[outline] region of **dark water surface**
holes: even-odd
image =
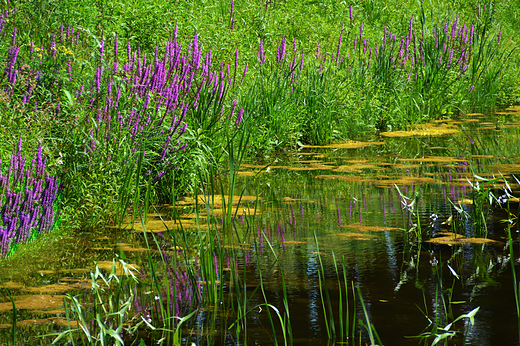
[[[434,132],[417,131],[411,136],[403,132],[401,137],[381,137],[366,143],[349,143],[334,147],[304,147],[299,152],[266,164],[243,164],[239,186],[246,196],[261,196],[251,249],[258,245],[258,257],[243,258],[239,268],[245,269],[250,295],[258,285],[261,270],[267,300],[283,312],[282,270],[287,292],[294,345],[369,344],[367,331],[356,321],[365,319],[356,290],[359,286],[369,318],[384,345],[417,345],[420,339],[409,338],[431,330],[436,320],[443,326],[478,307],[472,327],[467,319],[456,322],[451,330],[459,332],[448,341],[448,345],[463,345],[463,334],[467,332],[466,345],[518,345],[518,324],[508,243],[504,220],[509,215],[495,203],[485,215],[483,224],[475,226],[472,218],[464,218],[462,212],[472,214],[476,180],[474,173],[486,178],[505,176],[511,187],[513,196],[520,197],[520,189],[513,176],[520,171],[519,109],[514,109],[489,117],[477,114],[455,121],[437,122],[423,127]],[[12,287],[15,293],[28,294],[27,287],[71,284],[70,290],[79,290],[93,261],[109,261],[122,250],[137,264],[145,262],[142,235],[138,233],[100,231],[56,242],[62,260],[53,260],[43,255],[36,256],[21,268],[12,263],[1,269],[1,279],[22,287]],[[354,338],[335,340],[328,337],[322,300],[326,283],[334,316],[336,333],[339,334],[339,291],[345,304],[345,285],[342,268],[344,262],[346,270],[349,326],[356,320]],[[221,312],[209,333],[204,313],[199,314],[198,322],[185,332],[185,340],[206,345],[208,338],[199,337],[210,333],[215,344],[234,345],[236,340],[221,331],[230,324],[225,311]],[[257,307],[248,316],[248,345],[270,345],[274,343],[265,307]],[[29,340],[36,334],[57,328],[35,323],[38,327],[22,328],[21,334]],[[457,220],[457,234],[470,240],[466,242],[439,242],[434,239],[454,233]],[[21,311],[22,320],[49,318],[49,314],[42,314],[28,308]],[[412,215],[403,208],[403,196],[416,197]],[[249,305],[253,307],[265,303],[262,295],[256,292]],[[515,258],[519,258],[517,224],[513,230]],[[4,328],[9,327],[10,311],[0,312]],[[503,183],[493,186],[495,196],[503,195]],[[519,204],[511,200],[510,209],[516,216]],[[237,224],[241,227],[245,219],[238,213]],[[278,263],[273,267],[273,250],[278,256]],[[473,238],[485,238],[493,241],[484,243]],[[50,294],[58,295],[68,291],[64,289]],[[278,330],[278,342],[284,343]],[[326,281],[318,279],[321,271]],[[444,309],[441,297],[446,301]]]

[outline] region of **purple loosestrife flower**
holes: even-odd
[[[263,50],[263,41],[261,38],[260,41],[258,56],[258,60],[260,64],[264,64],[265,62],[265,58]]]
[[[66,67],[67,65],[67,73],[69,76],[69,80],[72,80],[71,67],[71,59],[68,59],[67,62]]]
[[[243,82],[244,79],[247,73],[248,67],[247,63],[244,69],[241,82]]]
[[[232,105],[230,115],[230,119],[232,118],[237,104],[237,100],[235,98],[232,103]]]
[[[408,40],[411,40],[413,36],[413,16],[412,16],[409,23],[409,31]]]
[[[501,29],[498,34],[498,42],[502,41],[501,40]]]
[[[235,124],[237,125],[241,123],[243,118],[244,109],[243,107],[239,110]]]
[[[238,64],[239,54],[238,47],[235,52],[235,63],[234,68],[235,66],[235,73],[234,71],[235,75],[238,68]]]
[[[51,36],[50,48],[52,57],[54,60],[56,57],[56,48],[55,39],[55,35],[54,32]]]
[[[234,21],[235,23],[234,14],[234,0],[232,0],[231,5],[230,15],[231,19],[230,26],[231,24],[231,29],[234,29]]]
[[[203,75],[209,76],[211,65],[212,52],[211,49],[210,49],[207,54],[203,65]]]
[[[278,47],[277,51],[277,55],[276,59],[278,64],[281,64],[284,60],[285,56],[286,40],[285,35],[283,35],[280,45]]]
[[[100,64],[96,70],[95,79],[95,86],[97,93],[99,93],[101,88],[101,81],[103,72],[103,68]]]
[[[127,60],[130,64],[130,62],[132,59],[131,47],[130,42],[127,42]]]
[[[352,23],[353,17],[353,9],[352,4],[349,9],[349,14],[350,20]]]
[[[457,32],[458,20],[459,16],[457,13],[456,18],[452,25],[452,32],[451,39],[454,40]]]
[[[118,58],[118,36],[116,32],[114,40],[114,57],[116,61]]]
[[[338,44],[336,56],[336,62],[337,64],[339,59],[341,46],[343,31],[344,30],[343,26],[342,26],[338,42]]]

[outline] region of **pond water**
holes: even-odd
[[[437,121],[410,132],[394,132],[366,142],[351,142],[323,147],[303,147],[298,152],[265,164],[251,163],[241,165],[237,187],[238,195],[234,199],[234,232],[239,242],[221,249],[222,259],[234,253],[217,278],[224,298],[221,307],[202,310],[184,332],[184,342],[235,345],[239,336],[229,331],[239,291],[248,299],[247,344],[270,345],[274,342],[266,301],[285,313],[284,294],[288,305],[293,344],[301,345],[369,344],[369,334],[358,321],[370,321],[384,345],[416,345],[420,340],[413,337],[432,330],[436,320],[442,328],[459,316],[480,307],[471,326],[468,319],[457,321],[452,328],[457,334],[448,340],[448,345],[461,345],[466,334],[466,345],[518,345],[518,322],[505,219],[511,219],[515,259],[520,258],[516,220],[520,190],[514,176],[520,172],[520,108],[512,108],[493,115],[471,114],[456,120]],[[5,262],[0,275],[17,302],[20,337],[28,342],[38,335],[64,328],[66,323],[60,301],[66,292],[81,293],[89,290],[89,273],[95,259],[101,268],[110,269],[113,256],[123,256],[139,268],[146,267],[148,252],[141,225],[136,223],[133,231],[112,229],[78,235],[74,238],[52,240],[54,253],[35,253],[21,263]],[[167,206],[148,216],[147,234],[154,234],[155,244],[168,256],[192,241],[169,240],[165,227],[178,230],[179,220],[187,234],[199,239],[212,224],[204,222],[208,212],[194,213],[194,199],[187,198],[177,202],[177,208]],[[11,303],[4,293],[0,307],[2,333],[10,334]],[[214,219],[223,222],[222,199],[216,198],[210,203]],[[271,313],[277,341],[284,343],[277,314]],[[244,284],[237,292],[231,273],[232,269]],[[501,199],[503,207],[486,195],[488,190]],[[478,179],[475,174],[484,179],[501,178],[492,185]],[[159,262],[160,252],[156,250],[151,256]],[[143,284],[141,298],[150,288]],[[151,337],[144,332],[143,337],[152,344]],[[329,337],[333,326],[336,338]],[[258,288],[262,282],[263,294]],[[363,311],[360,294],[365,306]]]

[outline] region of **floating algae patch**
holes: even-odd
[[[413,185],[432,184],[436,184],[440,183],[436,180],[430,177],[419,177],[407,176],[405,177],[401,177],[397,179],[382,180],[378,181],[379,184],[388,186],[389,185],[393,186],[396,185]]]
[[[354,229],[360,232],[377,232],[388,231],[399,230],[399,228],[393,227],[372,226],[366,226],[359,224],[352,224],[343,226],[340,227]],[[365,236],[367,235],[362,235]]]
[[[520,173],[520,164],[494,164],[492,165],[488,165],[487,167],[492,169],[493,171],[503,173],[501,174]]]
[[[100,261],[96,263],[99,268],[108,272],[111,272],[115,262],[116,274],[116,275],[120,276],[123,274],[123,270],[122,266],[120,262],[104,261]],[[126,268],[130,269],[134,274],[138,274],[139,269],[139,265],[135,264],[130,264],[128,262]]]
[[[89,288],[85,283],[67,284],[69,283],[61,283],[59,284],[48,285],[36,287],[28,287],[23,289],[23,291],[33,293],[37,293],[50,294],[66,292],[68,291]]]
[[[15,326],[20,327],[45,324],[55,324],[63,327],[67,327],[78,328],[79,326],[78,322],[74,320],[68,320],[64,317],[60,317],[56,316],[57,317],[51,317],[40,319],[33,319],[17,321]],[[0,324],[0,329],[12,328],[12,324]],[[66,313],[64,311],[59,313]],[[55,313],[58,314],[58,312]]]
[[[495,112],[496,115],[520,115],[520,111],[506,111],[504,112]]]
[[[316,203],[316,201],[311,199],[294,198],[288,197],[284,197],[281,199],[285,202],[294,202],[299,201],[309,203]]]
[[[334,172],[347,173],[360,173],[362,172],[359,168],[354,165],[343,165],[333,169]]]
[[[250,171],[239,171],[237,174],[238,176],[243,177],[253,177],[259,174],[265,173],[265,171],[256,171],[258,172]]]
[[[306,164],[322,164],[324,163],[323,160],[294,160],[293,162],[297,163]]]
[[[427,157],[419,158],[398,158],[399,161],[423,162],[447,163],[459,162],[463,162],[467,160],[466,159],[458,157],[448,156],[425,156]]]
[[[497,130],[497,127],[494,125],[487,125],[485,126],[481,126],[476,129],[478,130]]]
[[[179,225],[178,221],[166,220],[149,220],[145,223],[144,227],[147,232],[155,232],[153,233],[168,231],[166,230],[171,230],[176,229]],[[143,226],[140,221],[133,224],[132,229],[136,232],[143,232]]]
[[[21,283],[15,282],[10,281],[3,284],[5,288],[10,289],[20,289],[24,287]]]
[[[476,159],[490,159],[495,157],[492,155],[472,155],[471,158]]]
[[[318,165],[313,165],[294,167],[296,166],[271,166],[271,168],[276,169],[285,169],[291,171],[307,171],[326,170],[330,170],[331,168],[332,167],[322,164]]]
[[[147,248],[139,247],[133,247],[128,244],[119,244],[115,247],[119,250],[125,252],[147,252],[148,250]]]
[[[258,169],[261,169],[266,168],[266,165],[256,164],[250,164],[242,163],[240,166],[240,168]]]
[[[307,244],[307,242],[303,241],[290,240],[288,241],[283,241],[283,244]]]
[[[226,205],[230,200],[228,195],[214,195],[208,202],[215,206],[222,206],[223,197]],[[233,196],[232,203],[234,204],[252,202],[257,200],[257,196],[249,196],[246,195],[242,196]],[[196,206],[196,199],[189,197],[185,197],[175,202],[175,206]],[[198,205],[204,205],[206,201],[203,196],[198,196]],[[165,205],[164,208],[168,209],[172,209],[175,207],[172,205]]]
[[[21,310],[50,309],[57,309],[61,307],[63,303],[64,295],[57,295],[39,294],[37,295],[29,295],[17,296],[13,297],[15,303],[16,309]],[[13,306],[11,302],[0,303],[0,312],[12,310]]]
[[[40,319],[32,319],[20,321],[15,324],[18,326],[26,326],[44,324],[55,324],[63,327],[67,327],[78,328],[79,325],[77,321],[71,320],[67,320],[67,318],[63,317],[55,316],[57,317],[51,317]]]
[[[53,270],[40,270],[36,272],[39,273],[37,274],[44,275],[55,274],[57,272]]]
[[[402,131],[384,132],[380,133],[381,136],[388,137],[414,137],[419,136],[417,137],[430,136],[438,136],[451,135],[456,134],[462,131],[457,127],[449,125],[440,126],[438,125],[428,125],[428,124],[423,127],[412,130],[406,131]]]
[[[421,165],[417,164],[391,164],[391,168],[396,169],[401,169],[399,170],[408,169],[415,169],[421,167]]]
[[[306,156],[314,156],[314,155],[318,156],[323,156],[323,154],[322,153],[314,152],[293,152],[288,154],[292,155],[290,154],[295,155],[301,156],[299,155]]]
[[[380,240],[379,238],[373,237],[367,237],[367,234],[365,233],[340,233],[336,236],[351,238],[354,240],[359,240],[363,241],[370,240]]]
[[[443,245],[448,245],[450,246],[468,244],[489,244],[502,245],[502,242],[486,238],[473,238],[475,237],[468,238],[462,235],[454,233],[448,232],[440,232],[441,236],[429,239],[425,241],[425,242]]]
[[[371,182],[374,180],[367,178],[363,177],[354,175],[317,175],[314,177],[318,178],[323,179],[342,180],[352,182]]]
[[[374,164],[364,163],[366,164],[361,164],[343,165],[333,169],[334,172],[355,173],[361,173],[363,169],[377,170],[375,171],[382,170],[386,169],[378,165]]]
[[[306,148],[316,148],[337,149],[356,149],[368,146],[377,145],[384,145],[387,143],[383,142],[366,142],[352,141],[348,141],[346,142],[320,146],[307,145],[303,147]]]

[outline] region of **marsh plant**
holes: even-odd
[[[46,161],[43,155],[41,145],[31,162],[22,153],[22,140],[20,139],[8,163],[3,163],[0,159],[0,209],[2,216],[0,230],[0,256],[8,256],[14,252],[19,244],[33,240],[41,233],[49,232],[55,227],[59,219],[58,201],[61,185],[56,177],[50,176],[46,167]]]

